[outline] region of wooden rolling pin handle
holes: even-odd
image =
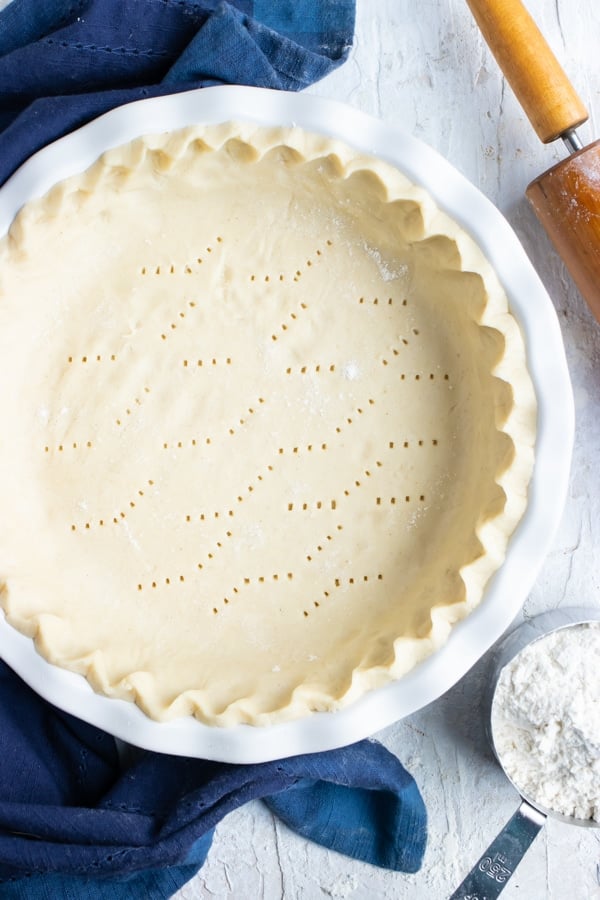
[[[519,0],[466,0],[486,41],[540,139],[545,143],[551,142],[587,120],[588,112],[528,11]]]

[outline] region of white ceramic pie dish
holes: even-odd
[[[529,507],[510,541],[507,559],[490,582],[481,605],[453,630],[447,644],[401,680],[371,692],[344,710],[333,713],[316,713],[298,720],[265,727],[237,726],[229,728],[209,727],[190,717],[159,724],[130,703],[96,694],[83,677],[51,665],[38,655],[31,641],[0,620],[0,654],[40,694],[58,706],[134,744],[159,751],[236,762],[255,762],[299,753],[326,750],[364,737],[436,699],[460,678],[504,631],[520,608],[546,555],[561,513],[567,488],[573,433],[572,398],[560,332],[552,304],[512,230],[494,206],[434,151],[414,138],[343,105],[308,96],[237,87],[219,87],[145,101],[115,110],[37,154],[15,174],[0,192],[0,234],[4,234],[22,203],[46,193],[55,183],[89,167],[102,152],[146,133],[168,131],[192,124],[247,119],[265,125],[294,125],[340,139],[361,151],[388,160],[430,193],[440,207],[470,233],[498,274],[525,338],[529,369],[537,394],[538,422],[535,469],[529,491]]]

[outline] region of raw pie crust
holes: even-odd
[[[191,714],[210,725],[265,724],[338,707],[403,674],[445,642],[452,626],[479,603],[488,578],[502,563],[509,535],[523,513],[533,457],[535,405],[522,339],[497,277],[472,239],[396,169],[330,139],[301,131],[232,123],[146,137],[107,153],[85,173],[70,178],[22,210],[0,247],[0,500],[0,601],[10,624],[33,638],[38,651],[51,662],[86,675],[96,691],[134,701],[154,720]]]

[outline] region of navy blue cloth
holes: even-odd
[[[265,798],[272,811],[300,835],[353,858],[397,871],[414,872],[420,868],[426,841],[426,812],[416,783],[394,756],[376,741],[363,741],[343,749],[254,765],[231,765],[141,751],[130,765],[121,765],[115,742],[109,735],[52,707],[27,687],[5,664],[0,662],[0,898],[76,900],[85,897],[113,900],[165,900],[198,871],[207,856],[216,824],[227,814],[252,799]]]
[[[127,0],[13,0],[0,14],[0,186],[31,153],[113,107],[135,100],[216,84],[242,84],[297,91],[325,76],[345,60],[352,42],[354,23],[354,0]]]

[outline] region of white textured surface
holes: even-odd
[[[560,316],[574,385],[578,423],[570,493],[559,535],[523,611],[528,616],[560,605],[600,605],[600,485],[594,467],[600,441],[600,327],[595,323],[541,229],[523,194],[527,183],[564,156],[561,145],[541,146],[479,35],[464,0],[357,0],[356,40],[351,58],[339,71],[311,89],[312,93],[344,101],[407,129],[437,149],[496,203],[512,224],[550,292]],[[327,897],[354,900],[446,900],[518,804],[516,794],[494,763],[484,737],[479,707],[485,672],[485,660],[439,701],[378,735],[412,772],[424,796],[429,812],[429,843],[421,873],[407,877],[352,861],[304,841],[277,822],[260,802],[249,804],[220,823],[206,866],[177,896],[178,900],[249,900],[319,900]],[[600,899],[600,830],[572,828],[551,820],[538,838],[501,896],[529,900]],[[595,0],[529,0],[528,6],[591,111],[590,122],[579,130],[584,144],[600,136],[600,77],[598,59],[600,8]]]

